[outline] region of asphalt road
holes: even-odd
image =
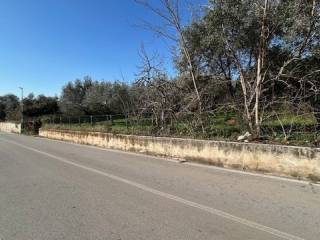
[[[31,137],[0,133],[0,239],[5,240],[87,239],[98,240],[163,240],[188,239],[193,240],[208,239],[212,240],[283,239],[320,239],[320,187],[303,182],[297,182],[235,172],[209,167],[185,164],[153,157],[96,148]]]

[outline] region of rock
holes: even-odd
[[[246,138],[242,135],[238,137],[237,139],[238,141],[242,141]]]
[[[246,132],[244,136],[247,138],[251,137],[251,134],[248,132]]]
[[[248,132],[247,132],[243,135],[239,136],[237,140],[240,141],[248,140],[251,136],[252,135]]]

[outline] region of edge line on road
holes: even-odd
[[[6,140],[0,139],[1,141],[13,144],[19,146],[23,148],[57,160],[66,164],[74,166],[97,174],[107,177],[111,179],[131,186],[164,198],[169,199],[187,206],[199,209],[206,212],[232,221],[246,226],[255,229],[265,232],[283,239],[292,240],[303,240],[303,238],[289,234],[273,228],[265,226],[261,224],[230,214],[221,210],[217,209],[194,202],[171,194],[160,191],[139,183],[98,170],[94,168],[88,167],[84,165],[76,163],[65,158],[54,155],[47,152],[42,151],[10,140]]]
[[[302,185],[311,185],[315,186],[320,187],[320,184],[304,180],[299,180],[288,178],[284,176],[280,176],[261,174],[262,173],[249,172],[232,169],[203,164],[198,163],[194,162],[190,162],[186,161],[188,162],[183,162],[183,165],[206,169],[210,169],[218,171],[234,173],[234,174],[245,175],[260,178],[265,178],[280,181],[295,183]],[[181,159],[164,157],[162,156],[158,156],[141,153],[133,152],[122,150],[107,148],[100,147],[92,145],[88,145],[66,141],[41,137],[34,137],[36,138],[55,142],[68,144],[80,147],[84,147],[94,149],[124,154],[151,158],[157,160],[164,160],[172,163],[176,163],[181,164]]]
[[[204,164],[193,162],[181,162],[182,159],[172,158],[160,156],[151,155],[143,153],[126,151],[122,150],[107,148],[91,145],[82,144],[68,141],[53,139],[42,137],[36,136],[32,136],[36,139],[56,142],[60,143],[69,144],[74,146],[95,149],[102,151],[106,151],[124,154],[136,156],[148,157],[157,160],[164,160],[168,162],[185,165],[198,168],[216,170],[214,171],[227,172],[246,176],[250,176],[258,178],[263,178],[280,181],[295,183],[301,185],[311,185],[316,187],[320,187],[320,183],[315,183],[310,181],[304,180],[300,180],[289,178],[285,176],[280,176],[270,175],[259,173],[253,172],[249,172],[233,169],[222,167],[220,167]],[[11,133],[7,133],[10,135],[16,135]],[[5,134],[0,134],[1,135],[7,135]]]

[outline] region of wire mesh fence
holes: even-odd
[[[241,117],[234,113],[205,113],[201,115],[193,113],[182,113],[162,115],[161,114],[147,113],[133,115],[96,115],[74,116],[67,116],[63,115],[57,116],[47,116],[41,118],[43,127],[59,129],[86,131],[92,131],[116,133],[161,136],[186,137],[204,139],[231,140],[237,140],[237,137],[246,131],[247,127]],[[315,118],[311,115],[290,116],[284,113],[283,115],[269,116],[267,120],[262,123],[261,130],[261,135],[258,141],[263,142],[269,142],[299,145],[304,145],[319,146],[320,139],[319,132],[319,125]]]
[[[93,126],[97,124],[101,124],[112,125],[113,121],[117,117],[114,115],[100,115],[96,116],[92,115],[86,116],[64,116],[60,115],[62,116],[55,116],[45,117],[42,119],[43,123],[48,124],[68,125],[79,124],[79,125],[84,124],[89,124]]]
[[[229,129],[233,127],[231,121],[223,127],[213,128],[220,120],[212,115],[204,115],[200,118],[195,116],[195,114],[181,114],[162,117],[158,117],[150,113],[143,113],[145,114],[133,115],[99,115],[77,116],[49,116],[42,118],[42,125],[63,129],[73,129],[109,132],[122,133],[126,133],[130,134],[135,133],[141,133],[149,135],[166,136],[176,135],[191,136],[198,136],[203,134],[202,127],[205,124],[207,133],[212,133],[213,130],[219,131],[218,135],[226,136]]]

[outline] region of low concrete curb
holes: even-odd
[[[64,130],[40,129],[39,136],[52,139],[68,141],[76,143],[85,144],[108,148],[149,154],[153,155],[184,159],[188,161],[200,162],[217,166],[246,170],[250,170],[289,176],[316,181],[320,180],[320,148],[301,147],[263,144],[214,141],[175,138],[125,135],[117,135],[108,133],[90,132],[70,131]]]
[[[14,123],[8,122],[0,122],[0,131],[2,132],[15,133],[20,134],[21,132],[21,124]]]

